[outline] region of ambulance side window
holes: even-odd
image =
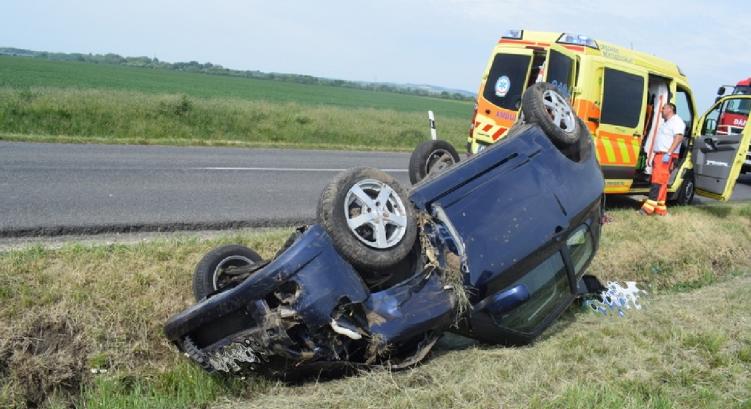
[[[642,103],[644,99],[644,78],[640,76],[609,68],[605,68],[604,77],[601,123],[634,128],[639,124]]]

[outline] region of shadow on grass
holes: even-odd
[[[606,198],[605,210],[628,209],[633,209],[635,210],[641,208],[641,200],[640,200],[633,196],[619,195],[608,195]]]
[[[721,218],[727,218],[733,211],[733,206],[725,205],[716,205],[708,205],[696,206],[695,208],[710,215]]]

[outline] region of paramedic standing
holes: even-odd
[[[664,121],[658,131],[653,147],[653,170],[651,178],[651,185],[648,198],[640,209],[640,213],[648,215],[667,215],[666,201],[668,184],[673,163],[678,157],[685,130],[685,123],[676,113],[676,106],[672,103],[667,103],[662,107],[661,114]]]

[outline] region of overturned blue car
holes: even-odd
[[[516,345],[529,343],[546,328],[579,296],[591,291],[597,280],[584,274],[599,245],[604,180],[592,149],[591,136],[555,88],[547,84],[538,84],[528,89],[522,101],[523,119],[503,141],[472,157],[427,177],[407,191],[390,176],[374,168],[356,168],[340,174],[324,190],[318,204],[318,223],[297,229],[273,259],[264,261],[252,250],[238,245],[223,246],[207,254],[197,266],[192,283],[197,304],[171,318],[164,327],[167,338],[205,370],[232,372],[250,370],[285,376],[290,373],[370,366],[405,367],[421,362],[444,331],[451,331],[489,343]]]

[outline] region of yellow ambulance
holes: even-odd
[[[512,30],[502,35],[496,45],[483,73],[469,134],[467,149],[470,154],[475,154],[502,138],[517,120],[524,91],[532,84],[543,81],[555,85],[564,96],[568,97],[577,114],[586,124],[593,137],[598,159],[606,180],[605,192],[609,194],[637,194],[649,192],[650,169],[646,161],[646,154],[662,120],[660,113],[662,105],[671,102],[677,106],[677,114],[686,122],[685,136],[679,159],[671,177],[669,192],[673,201],[682,204],[690,203],[695,193],[721,200],[729,198],[745,158],[751,132],[748,128],[738,134],[726,135],[716,130],[718,121],[735,99],[750,97],[734,95],[721,99],[703,116],[698,116],[690,86],[677,64],[654,56],[576,34]]]

